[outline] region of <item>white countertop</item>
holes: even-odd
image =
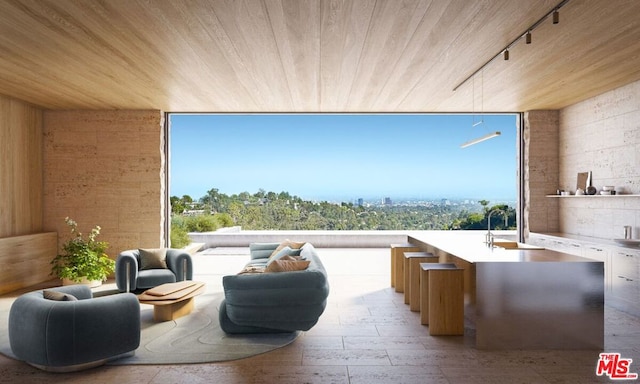
[[[617,242],[613,239],[608,239],[592,237],[580,235],[565,233],[561,233],[531,233],[533,234],[552,237],[560,238],[579,241],[585,243],[599,244],[601,245],[612,246],[629,249],[635,250],[639,250],[640,247],[636,246],[628,246]]]
[[[429,231],[421,233],[415,233],[410,236],[419,241],[432,246],[450,254],[472,263],[487,262],[598,262],[594,260],[560,252],[544,249],[518,249],[490,248],[484,243],[486,231]],[[507,239],[516,232],[510,231],[492,231],[497,242],[504,235]]]

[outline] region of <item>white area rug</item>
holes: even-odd
[[[112,361],[109,365],[140,364],[173,364],[214,362],[240,359],[264,353],[284,346],[294,341],[300,332],[293,333],[250,335],[228,335],[220,329],[218,318],[218,309],[223,297],[222,292],[205,292],[205,293],[196,297],[194,311],[190,314],[172,321],[157,323],[153,321],[153,307],[149,305],[141,305],[141,343],[134,356],[124,358]],[[8,325],[9,305],[3,305],[0,314],[0,353],[10,357],[15,358],[10,348],[7,329]]]

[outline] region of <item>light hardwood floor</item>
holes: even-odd
[[[67,374],[50,374],[0,355],[0,383],[178,383],[349,383],[354,384],[429,383],[610,383],[610,378],[595,376],[595,370],[599,351],[485,351],[476,349],[469,329],[465,336],[429,336],[427,328],[420,325],[419,314],[410,311],[401,294],[389,287],[389,249],[318,249],[330,277],[331,291],[327,309],[316,326],[288,346],[272,352],[242,360],[211,364],[139,366],[105,366],[79,373]],[[606,308],[606,352],[621,352],[623,358],[632,358],[631,372],[640,372],[640,319]],[[208,250],[195,256],[194,261],[197,274],[215,278],[239,271],[248,258],[247,248],[220,248]],[[0,297],[0,306],[7,302]]]

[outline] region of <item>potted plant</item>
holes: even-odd
[[[115,261],[111,259],[106,255],[105,251],[108,247],[108,243],[96,240],[101,228],[97,226],[91,230],[86,240],[78,230],[76,222],[68,217],[66,217],[65,222],[71,229],[71,233],[72,237],[62,246],[62,253],[57,255],[50,263],[52,265],[51,274],[63,280],[63,285],[80,283],[84,284],[88,284],[93,287],[102,284],[107,278],[107,276],[115,270]]]

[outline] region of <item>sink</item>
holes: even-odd
[[[500,240],[495,240],[493,243],[495,247],[503,248],[507,250],[542,250],[545,248],[537,246],[518,242],[514,241]]]
[[[615,242],[622,245],[629,246],[639,246],[640,244],[640,240],[638,239],[614,239]]]

